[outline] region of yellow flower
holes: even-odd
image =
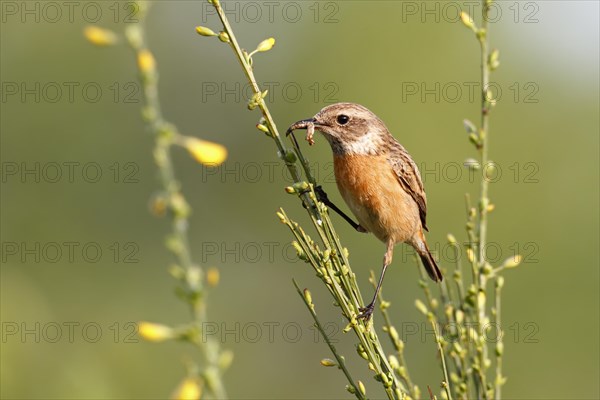
[[[156,65],[155,59],[152,53],[148,50],[144,49],[139,52],[137,57],[138,67],[142,72],[146,73],[154,70]]]
[[[117,42],[118,38],[116,34],[110,30],[101,28],[94,26],[87,26],[84,30],[84,35],[89,42],[97,46],[107,46],[112,45]]]
[[[155,342],[159,342],[167,340],[173,338],[174,334],[173,329],[167,326],[159,324],[147,322],[140,322],[138,325],[138,334],[144,339],[148,341]]]
[[[258,52],[264,52],[268,51],[273,48],[273,47],[275,44],[275,40],[274,38],[270,38],[261,42],[257,47],[255,51]]]
[[[172,398],[176,400],[195,400],[200,399],[202,392],[200,385],[197,379],[193,378],[187,378],[182,381],[173,394]]]
[[[224,162],[227,157],[227,149],[220,144],[195,138],[187,138],[184,143],[184,145],[191,155],[200,163],[205,165],[216,166]]]
[[[207,277],[206,277],[208,285],[212,287],[216,287],[218,285],[220,278],[220,273],[218,269],[214,267],[212,267],[207,270]]]

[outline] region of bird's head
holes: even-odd
[[[384,144],[386,139],[390,134],[384,123],[373,113],[364,106],[353,103],[337,103],[325,107],[312,118],[299,121],[292,125],[287,131],[310,128],[310,124],[323,134],[330,144],[334,153],[338,155],[356,154],[367,155],[374,155],[382,153],[385,149]]]

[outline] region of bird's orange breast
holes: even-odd
[[[409,194],[402,189],[394,172],[385,155],[377,156],[351,154],[353,155],[334,156],[334,169],[338,188],[343,198],[362,226],[384,242],[391,238],[396,242],[403,242],[408,240],[419,230],[419,213],[417,205]]]

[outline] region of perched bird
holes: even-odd
[[[394,246],[398,243],[407,243],[414,247],[431,279],[437,282],[442,281],[442,275],[428,248],[423,230],[428,230],[426,223],[427,200],[419,171],[414,161],[401,144],[392,136],[384,123],[373,113],[362,105],[351,103],[337,103],[324,108],[312,118],[296,122],[287,130],[308,129],[307,139],[312,145],[313,141],[312,135],[315,130],[320,131],[328,141],[333,151],[335,176],[339,191],[360,224],[352,224],[359,232],[370,232],[387,245],[383,261],[383,268],[373,299],[366,307],[362,308],[360,316],[366,319],[370,318],[387,268],[392,262]],[[325,194],[321,192],[327,203],[331,204]]]

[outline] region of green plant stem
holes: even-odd
[[[489,189],[489,181],[486,175],[486,170],[488,166],[489,130],[489,113],[491,105],[488,97],[488,93],[490,69],[488,61],[489,57],[489,31],[488,10],[492,0],[483,0],[482,25],[478,35],[481,51],[481,73],[482,85],[481,108],[481,157],[482,175],[479,211],[480,215],[478,227],[479,272],[478,277],[478,292],[485,292],[487,279],[486,275],[482,271],[487,262],[485,251],[487,242],[488,205],[489,205],[488,193]],[[488,398],[487,391],[486,374],[487,346],[484,342],[478,348],[480,376],[482,389],[480,394],[484,399]],[[479,335],[483,334],[482,330],[486,315],[485,303],[477,301]]]
[[[355,381],[346,367],[344,357],[340,355],[328,336],[319,320],[314,308],[314,304],[310,304],[303,292],[299,287],[295,279],[294,278],[293,283],[314,320],[317,328],[323,337],[335,358],[339,367],[343,372],[354,391],[355,396],[359,399],[366,399],[355,383]]]
[[[501,398],[501,390],[503,383],[502,369],[503,363],[502,357],[503,353],[503,346],[502,337],[500,336],[499,342],[496,344],[502,348],[502,351],[496,353],[496,370],[495,387],[495,391],[494,398],[500,400]],[[500,329],[501,325],[501,292],[502,286],[497,281],[496,285],[495,294],[495,323],[497,328]]]
[[[190,308],[194,324],[197,329],[201,329],[201,324],[207,320],[204,286],[201,279],[195,279],[193,275],[203,274],[201,268],[193,263],[188,236],[189,216],[189,208],[186,203],[175,175],[171,153],[171,147],[182,138],[175,127],[163,119],[158,90],[158,73],[155,69],[145,70],[139,69],[144,99],[144,117],[155,137],[154,158],[159,170],[160,181],[172,215],[172,236],[174,245],[170,248],[175,255],[179,264],[185,272],[184,280],[188,287],[187,289],[194,294],[189,297]],[[218,365],[220,350],[218,342],[211,338],[204,341],[193,340],[203,355],[205,362],[205,367],[201,373],[209,390],[216,398],[226,399],[227,395],[221,376],[221,371]],[[139,23],[128,28],[128,43],[137,56],[147,51],[144,26],[145,18],[150,4],[139,4]]]
[[[455,270],[458,275],[455,279],[458,294],[459,302],[459,309],[464,312],[466,312],[466,307],[464,302],[465,296],[464,284],[463,283],[464,276],[461,259],[461,250],[459,245],[456,243],[451,245],[454,250],[455,264]]]
[[[346,275],[350,277],[350,285],[358,290],[354,274],[349,270],[349,266],[344,265],[339,269],[333,269],[334,254],[329,250],[327,255],[319,249],[297,224],[289,219],[283,210],[280,210],[279,215],[281,219],[291,230],[302,249],[306,261],[310,263],[319,277],[321,278],[350,323],[344,331],[352,329],[364,350],[364,357],[374,369],[375,375],[380,377],[384,374],[390,382],[383,386],[389,399],[403,398],[402,392],[406,392],[403,385],[397,379],[382,348],[378,337],[372,325],[365,326],[356,319],[357,307],[346,294],[349,290],[343,287],[344,282],[339,277]],[[324,219],[323,225],[329,224],[330,220]]]
[[[433,328],[439,353],[441,360],[444,377],[445,381],[441,384],[445,390],[448,400],[452,400],[452,396],[451,392],[449,375],[446,363],[445,354],[442,344],[442,339],[439,333],[435,316],[432,311],[428,317],[428,318]]]
[[[395,337],[397,331],[393,325],[387,309],[388,305],[383,296],[383,290],[380,290],[378,294],[378,299],[380,310],[384,320],[384,330],[388,335],[398,356],[400,366],[404,368],[404,374],[399,373],[400,377],[404,380],[408,388],[409,393],[413,399],[418,399],[420,394],[417,390],[410,376],[408,366],[404,354],[404,344],[399,337]],[[370,276],[370,281],[374,288],[376,288],[377,283],[374,271],[371,271]]]
[[[489,105],[487,92],[489,85],[489,79],[490,71],[488,63],[489,51],[489,39],[488,6],[491,1],[487,0],[483,0],[483,14],[481,32],[479,39],[481,50],[481,71],[482,87],[481,110],[481,159],[482,177],[480,203],[479,240],[479,260],[483,267],[486,257],[485,250],[487,235],[487,219],[488,213],[487,206],[489,202],[488,195],[489,181],[486,176],[486,169],[488,166],[489,128]]]
[[[442,385],[447,395],[449,400],[452,400],[448,370],[446,363],[444,350],[442,346],[442,339],[439,334],[437,327],[437,323],[438,323],[435,310],[436,306],[432,295],[429,289],[429,286],[426,280],[424,269],[421,265],[420,261],[417,256],[415,256],[418,269],[421,277],[420,284],[424,291],[430,307],[431,309],[428,313],[427,317],[433,328],[436,342],[441,360],[444,377],[444,381]]]

